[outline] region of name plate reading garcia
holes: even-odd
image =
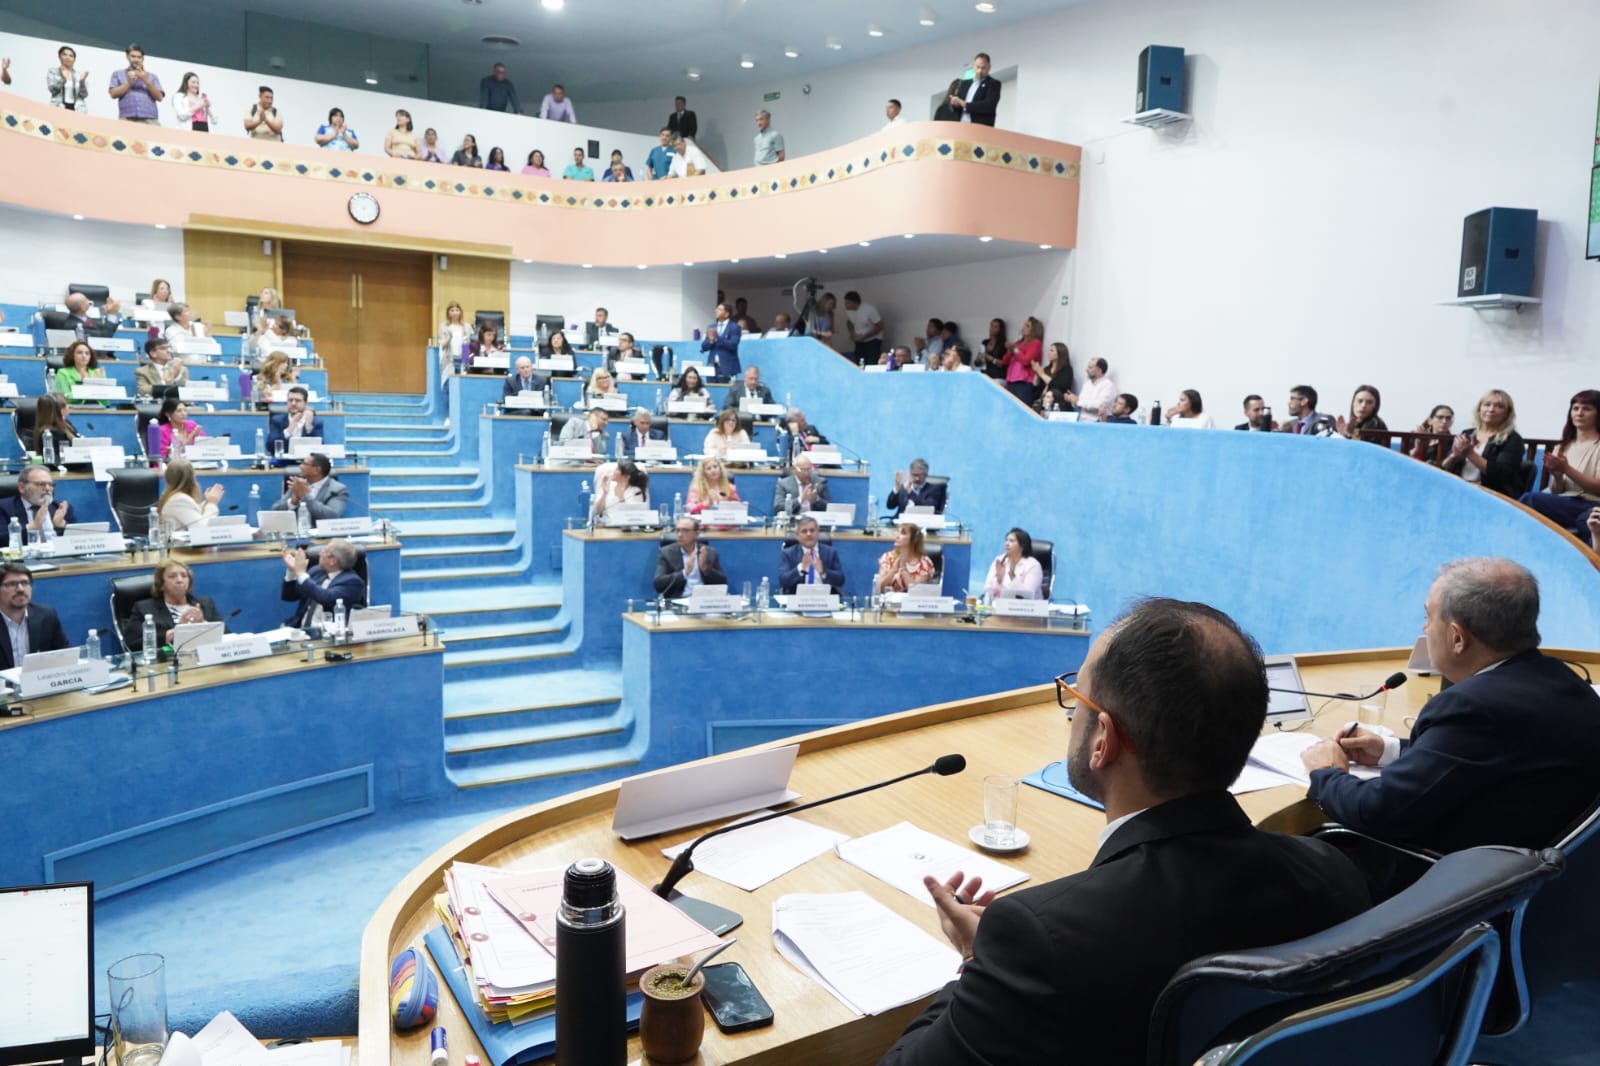
[[[315,524],[315,532],[317,536],[334,537],[353,536],[371,534],[373,526],[371,516],[354,517],[318,520]]]
[[[55,554],[66,555],[82,555],[123,552],[127,547],[122,533],[103,533],[79,534],[64,536],[55,541]]]
[[[251,526],[241,524],[209,525],[190,528],[190,547],[199,547],[230,544],[247,544],[253,542],[255,531]]]
[[[1050,604],[1048,600],[1034,599],[1019,599],[1003,597],[994,600],[992,606],[994,615],[998,617],[1011,617],[1044,619],[1048,617],[1050,612]]]
[[[377,641],[415,635],[419,632],[418,615],[402,615],[398,617],[355,621],[351,623],[351,639],[356,642]]]
[[[20,697],[26,699],[77,690],[106,683],[109,679],[109,666],[105,660],[85,660],[68,666],[52,668],[34,672],[24,672],[19,675]]]
[[[198,666],[212,666],[266,657],[272,654],[270,641],[264,634],[251,634],[232,637],[197,647],[196,652]]]

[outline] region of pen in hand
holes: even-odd
[[[1344,732],[1339,735],[1338,739],[1341,740],[1351,739],[1359,727],[1360,723],[1356,722],[1350,725]]]

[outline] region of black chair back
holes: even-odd
[[[497,335],[502,342],[508,340],[506,329],[506,313],[501,310],[476,310],[474,317],[474,339],[483,325],[493,325],[496,329]]]
[[[36,397],[18,397],[11,400],[13,406],[11,418],[14,435],[23,455],[31,453],[36,415]]]
[[[950,480],[948,476],[935,476],[930,474],[926,480],[929,485],[936,485],[944,488],[945,510],[949,509],[949,492],[948,488]]]
[[[669,419],[667,415],[663,413],[652,413],[651,422],[651,432],[661,432],[663,439],[669,439]]]
[[[754,423],[755,424],[754,416],[746,413],[740,413],[738,417],[738,429],[743,430],[751,439],[754,443],[755,435]]]
[[[72,317],[69,312],[46,309],[39,312],[46,330],[73,330],[75,326]]]
[[[135,402],[135,422],[137,446],[141,455],[150,458],[148,444],[148,425],[159,417],[161,407],[161,403]]]
[[[46,355],[46,368],[48,372],[52,374],[65,366],[65,358],[63,353],[53,350]]]
[[[106,491],[109,506],[119,529],[125,536],[141,537],[149,535],[149,509],[158,502],[163,486],[163,479],[160,471],[144,467],[111,469]]]
[[[153,578],[149,575],[113,577],[110,581],[110,613],[117,635],[125,650],[137,642],[129,640],[130,625],[142,625],[142,619],[136,623],[133,617],[134,607],[139,601],[152,596]]]
[[[14,477],[0,477],[0,500],[4,500],[14,498],[19,496],[18,479]]]
[[[925,542],[924,547],[925,554],[933,561],[935,576],[942,581],[943,573],[943,543]]]
[[[102,307],[110,297],[110,291],[108,286],[79,283],[70,283],[67,290],[68,294],[79,293],[87,297],[92,304],[97,307]]]
[[[1046,600],[1050,599],[1053,584],[1054,562],[1054,541],[1033,539],[1031,557],[1038,561],[1041,567],[1043,578],[1041,588],[1041,598]]]
[[[550,424],[548,432],[553,443],[559,439],[567,424],[574,416],[576,412],[568,411],[556,411],[550,413]]]
[[[1174,975],[1158,999],[1150,1020],[1149,1064],[1193,1063],[1209,1049],[1231,1042],[1300,1011],[1381,986],[1411,970],[1476,924],[1520,912],[1534,892],[1561,871],[1564,861],[1557,850],[1538,852],[1495,846],[1468,849],[1445,856],[1410,887],[1356,917],[1317,934],[1290,943],[1212,955],[1189,962]]]

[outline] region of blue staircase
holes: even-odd
[[[462,790],[622,768],[637,763],[632,715],[623,708],[621,662],[586,657],[563,615],[560,583],[531,579],[531,546],[512,518],[513,500],[495,501],[476,463],[462,456],[459,439],[423,397],[343,396],[347,443],[371,469],[371,512],[396,524],[401,542],[401,602],[405,609],[429,615],[445,641],[444,724],[446,773]]]

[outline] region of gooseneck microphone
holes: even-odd
[[[1380,687],[1372,692],[1362,695],[1343,693],[1332,694],[1289,688],[1269,687],[1269,691],[1306,695],[1321,698],[1354,701],[1369,699],[1381,693],[1395,689],[1404,685],[1408,679],[1408,675],[1402,671],[1397,671],[1388,677]]]
[[[966,766],[966,760],[962,754],[948,754],[940,757],[931,765],[891,779],[796,806],[770,812],[764,815],[723,826],[703,834],[697,838],[676,857],[664,878],[651,890],[659,896],[667,899],[678,882],[694,869],[692,854],[696,848],[711,838],[733,831],[835,802],[889,786],[925,774],[948,776],[962,772]]]

